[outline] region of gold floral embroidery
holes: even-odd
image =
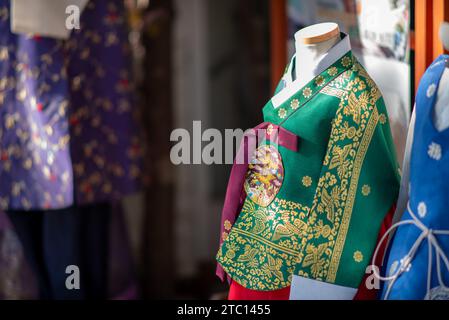
[[[310,209],[298,203],[277,198],[267,207],[260,207],[249,199],[245,201],[239,217],[217,255],[217,259],[226,271],[231,274],[233,279],[246,286],[260,290],[275,290],[289,285],[300,252],[301,238],[306,233],[307,225],[304,221]]]
[[[222,234],[222,240],[226,240],[228,236],[228,233],[224,232]]]
[[[314,237],[315,238],[323,237],[324,239],[329,238],[331,231],[331,229],[329,225],[325,225],[322,220],[319,220],[317,224],[313,227]]]
[[[353,257],[354,261],[358,263],[362,262],[363,260],[363,256],[362,252],[358,251],[355,251]]]
[[[267,134],[270,135],[273,133],[274,129],[273,125],[271,123],[269,126],[268,124],[267,130]]]
[[[335,280],[347,233],[353,209],[358,182],[364,159],[374,132],[378,122],[378,111],[374,104],[370,106],[372,112],[368,120],[360,142],[358,151],[355,156],[354,163],[354,167],[350,181],[349,189],[347,195],[346,205],[344,208],[340,229],[338,233],[328,270],[327,281],[333,283]]]
[[[258,250],[255,248],[251,247],[251,245],[245,245],[244,253],[243,254],[239,256],[238,261],[245,263],[246,263],[248,267],[257,267],[257,256]]]
[[[274,258],[270,255],[268,255],[268,263],[262,266],[262,269],[268,277],[274,276],[281,281],[284,281],[284,277],[282,272],[280,270],[283,264],[282,260],[278,258]]]
[[[306,255],[303,261],[303,267],[311,267],[311,273],[314,278],[321,278],[323,273],[323,269],[325,264],[325,259],[322,257],[327,247],[327,243],[322,243],[316,247],[312,244],[308,244],[306,250]]]
[[[225,230],[229,231],[231,229],[232,225],[230,221],[229,220],[225,220],[224,225]]]
[[[347,115],[352,115],[353,119],[356,124],[360,124],[361,111],[365,109],[368,104],[368,101],[369,97],[367,92],[362,92],[358,99],[354,93],[355,92],[351,92],[350,96],[349,94],[348,102],[344,109],[344,114]]]
[[[301,220],[296,218],[291,218],[288,211],[286,211],[281,214],[281,220],[284,224],[278,224],[275,229],[274,233],[271,240],[278,240],[284,237],[299,236],[303,235],[307,228],[307,224]]]
[[[386,123],[387,119],[386,120],[386,115],[384,114],[380,114],[379,118],[379,122],[383,125]]]
[[[303,95],[306,99],[310,98],[312,94],[312,90],[308,87],[306,87],[303,91]]]
[[[342,64],[344,67],[348,67],[351,64],[352,60],[350,57],[347,56],[342,59]]]
[[[228,243],[227,242],[226,247],[227,245],[226,258],[231,259],[233,259],[237,253],[235,252],[239,250],[239,247],[234,243]]]
[[[355,127],[349,127],[346,133],[347,133],[347,138],[349,139],[353,139],[355,136],[356,135],[356,131]]]
[[[332,67],[328,69],[328,73],[330,76],[334,76],[337,75],[338,69],[336,67]]]
[[[306,187],[310,187],[312,184],[312,180],[310,176],[304,176],[302,179],[302,184]]]
[[[325,212],[328,220],[332,222],[334,221],[335,215],[335,208],[339,207],[340,201],[339,203],[340,197],[340,188],[336,185],[332,190],[330,195],[326,189],[323,189],[322,197],[320,202],[317,207],[317,212],[321,213]]]
[[[340,137],[340,139],[343,140],[346,138],[352,140],[354,139],[357,133],[357,131],[356,127],[349,125],[349,124],[346,120],[345,122],[344,120],[343,125],[340,129],[339,127]]]
[[[337,145],[333,148],[332,153],[332,157],[330,161],[329,168],[331,170],[337,168],[337,172],[339,177],[341,178],[344,176],[348,169],[350,164],[350,159],[349,161],[348,156],[351,150],[351,144],[347,144],[342,149],[341,147]]]
[[[299,256],[299,261],[294,273],[304,276],[327,279],[326,281],[334,284],[347,233],[357,191],[358,181],[365,156],[378,121],[378,113],[375,105],[380,96],[374,82],[369,78],[361,78],[353,74],[345,85],[344,83],[348,76],[342,74],[332,85],[336,88],[345,88],[346,90],[341,97],[339,109],[336,114],[326,155],[323,164],[328,169],[325,175],[319,177],[317,190],[309,216],[309,227],[302,243],[306,251],[305,256],[309,255],[307,263]],[[323,262],[317,260],[316,254],[320,245],[326,246],[325,251],[321,250]],[[314,247],[308,248],[311,239],[316,239],[313,243]],[[366,90],[367,85],[372,88]]]
[[[339,98],[340,99],[344,94],[344,90],[335,88],[330,87],[332,86],[327,85],[322,89],[320,93],[335,97]]]
[[[279,109],[278,114],[279,118],[284,119],[286,117],[287,113],[287,112],[284,108],[280,108],[282,109]]]
[[[346,94],[348,89],[347,86],[349,79],[353,73],[350,71],[346,71],[342,73],[336,78],[330,82],[323,88],[321,89],[320,93],[336,97],[340,99],[342,99],[345,94]],[[335,75],[337,74],[338,70],[338,69],[335,68]]]
[[[297,99],[293,99],[290,104],[290,107],[294,110],[296,110],[299,106],[299,100]]]
[[[368,196],[369,195],[371,191],[371,187],[369,185],[365,184],[366,185],[363,185],[362,189],[362,193],[364,196]]]
[[[324,78],[322,76],[318,76],[315,81],[316,85],[318,86],[322,86],[324,83]]]

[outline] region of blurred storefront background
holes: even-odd
[[[214,257],[218,244],[219,217],[230,166],[212,166],[202,165],[174,166],[170,160],[170,134],[174,128],[192,129],[192,121],[200,120],[204,129],[245,128],[255,125],[260,119],[260,108],[270,96],[269,17],[268,1],[252,0],[209,1],[205,0],[125,0],[126,12],[112,12],[108,17],[108,22],[127,17],[129,28],[128,43],[119,44],[131,48],[133,72],[129,85],[134,94],[132,107],[139,115],[139,120],[144,130],[141,143],[145,150],[145,171],[141,175],[146,184],[142,192],[129,196],[114,205],[118,212],[107,222],[109,231],[108,284],[108,297],[112,299],[156,298],[209,298],[215,293],[227,290],[214,276]],[[39,299],[37,279],[24,252],[21,242],[7,216],[0,211],[0,299]],[[9,19],[9,2],[4,0],[0,13],[2,19]],[[100,0],[108,10],[116,10],[114,1]],[[86,8],[93,8],[93,2],[89,1]],[[98,24],[107,23],[102,19],[98,19]]]

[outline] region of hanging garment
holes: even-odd
[[[125,225],[123,207],[117,203],[113,205],[96,205],[89,208],[71,208],[64,212],[23,212],[13,216],[16,228],[12,224],[5,213],[0,210],[0,300],[9,299],[30,299],[63,297],[78,298],[105,298],[104,294],[107,287],[107,297],[111,299],[127,300],[139,298],[139,294]],[[80,264],[83,280],[83,291],[74,291],[70,297],[67,290],[56,287],[52,289],[52,284],[65,283],[65,278],[60,276],[65,263]],[[51,259],[44,262],[42,256],[44,251],[50,251],[53,256],[60,257],[62,261]],[[48,281],[46,265],[52,265],[48,269],[56,270],[58,262],[61,266],[58,273],[48,275],[54,280]],[[48,240],[56,238],[55,234],[64,235],[58,244]],[[60,250],[70,252],[61,256]],[[107,257],[107,269],[105,269],[105,257]],[[42,234],[36,238],[29,235]],[[70,247],[76,247],[75,251],[70,251]],[[69,232],[76,237],[68,237]],[[77,243],[69,243],[75,238]],[[53,219],[56,223],[47,223]],[[45,241],[43,237],[44,230],[46,234]],[[26,251],[23,247],[22,242],[26,245]],[[104,276],[107,275],[107,286]],[[33,265],[32,269],[29,265],[29,261]]]
[[[40,299],[107,299],[107,291],[108,270],[107,269],[109,224],[112,207],[107,204],[97,204],[80,207],[72,207],[64,209],[40,211],[11,211],[7,212],[21,242],[27,259],[37,279]],[[66,268],[72,265],[78,267],[80,276],[80,288],[75,290],[69,290],[66,286],[66,279],[70,276],[66,272]]]
[[[68,41],[45,38],[39,36],[17,35],[11,33],[9,13],[10,1],[0,0],[0,204],[2,210],[32,210],[65,208],[74,204],[82,205],[116,200],[126,194],[134,192],[140,187],[141,167],[141,151],[136,123],[133,117],[133,106],[130,79],[130,54],[127,38],[125,12],[122,0],[89,1],[81,17],[81,29],[73,31]]]
[[[441,78],[449,64],[449,56],[441,55],[431,65],[421,79],[416,98],[416,104],[414,118],[409,136],[409,155],[405,158],[410,160],[407,175],[408,187],[403,187],[402,190],[408,190],[408,197],[403,196],[405,209],[400,220],[391,227],[385,238],[395,230],[395,235],[391,242],[387,256],[386,275],[380,279],[387,281],[383,288],[382,299],[449,299],[449,262],[448,258],[449,246],[449,221],[447,217],[447,208],[449,204],[446,189],[447,180],[449,176],[449,162],[448,158],[449,142],[449,128],[442,129],[437,127],[436,123],[441,122],[441,114],[435,114]],[[442,89],[443,97],[448,89]],[[447,111],[447,103],[441,110]],[[439,121],[434,120],[439,117]]]
[[[124,207],[121,203],[114,203],[111,207],[108,245],[108,297],[114,300],[132,300],[139,299],[139,289],[137,281],[137,276],[134,261],[132,256],[131,247],[127,230],[127,226]]]
[[[292,284],[291,294],[302,288],[294,288],[294,278],[311,280],[314,287],[329,288],[328,284],[350,290],[351,298],[355,296],[373,252],[382,222],[396,200],[399,184],[399,173],[386,110],[379,90],[366,72],[353,56],[349,47],[312,80],[297,90],[281,91],[280,106],[275,108],[273,102],[279,99],[277,94],[263,109],[265,122],[246,134],[236,159],[245,159],[250,154],[249,161],[236,161],[232,169],[222,215],[221,245],[217,257],[217,275],[223,279],[225,275],[245,288],[260,291],[271,291],[285,288]],[[261,129],[266,129],[261,136],[256,131]],[[350,42],[346,36],[341,43]],[[346,294],[336,290],[335,295]],[[337,46],[341,51],[344,46]]]
[[[24,299],[29,300],[37,298],[38,292],[37,285],[31,269],[26,259],[19,239],[15,231],[6,214],[0,210],[0,300],[11,300]]]

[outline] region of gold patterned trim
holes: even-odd
[[[374,104],[374,109],[366,128],[358,151],[354,163],[354,167],[349,189],[347,202],[342,219],[342,222],[338,233],[329,268],[326,281],[331,283],[335,282],[339,264],[343,250],[352,214],[353,210],[354,202],[356,196],[358,183],[364,160],[376,127],[378,123],[379,117],[377,108]]]
[[[254,234],[238,228],[234,226],[233,231],[234,231],[241,234],[258,241],[270,246],[280,251],[293,256],[297,256],[298,252],[289,249],[278,245],[261,237]]]

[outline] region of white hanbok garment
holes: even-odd
[[[78,19],[80,18],[72,15],[80,15],[87,4],[88,0],[11,0],[11,29],[13,33],[31,34],[60,39],[67,39],[70,35],[74,23],[73,19]]]

